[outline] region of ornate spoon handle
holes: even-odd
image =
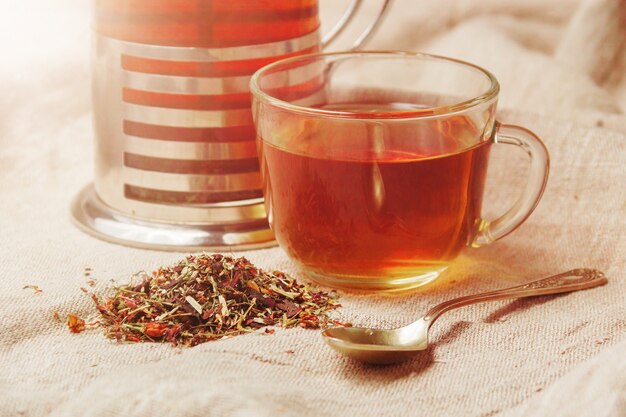
[[[499,290],[473,295],[461,297],[444,302],[434,307],[427,312],[423,319],[430,325],[442,314],[453,309],[477,303],[513,298],[518,298],[563,293],[587,289],[606,284],[608,281],[602,272],[594,269],[575,269],[570,271],[521,285]]]

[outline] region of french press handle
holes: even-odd
[[[322,47],[325,48],[340,36],[357,14],[362,5],[365,0],[352,0],[348,7],[341,17],[331,30],[322,37]],[[351,51],[359,49],[363,45],[374,35],[384,16],[388,10],[392,0],[382,0],[382,5],[374,20],[362,31],[349,49]]]

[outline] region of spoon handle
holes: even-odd
[[[602,272],[594,269],[575,269],[570,271],[521,285],[499,290],[456,298],[439,304],[428,311],[423,319],[429,326],[442,314],[453,309],[477,303],[513,298],[518,298],[563,293],[587,289],[606,284],[608,281]]]

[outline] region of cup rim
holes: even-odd
[[[324,117],[355,119],[390,119],[386,114],[394,114],[393,119],[421,119],[456,114],[491,101],[498,96],[500,86],[495,76],[489,71],[475,64],[455,58],[433,54],[418,52],[387,50],[371,50],[367,51],[350,51],[313,53],[282,59],[262,67],[254,73],[250,80],[249,88],[253,98],[291,111]],[[277,98],[263,91],[258,84],[258,80],[267,72],[279,66],[292,63],[301,60],[329,57],[333,56],[392,56],[424,59],[442,62],[443,61],[467,67],[476,70],[486,76],[490,82],[489,88],[480,95],[450,105],[422,108],[418,110],[408,110],[368,114],[365,118],[362,112],[341,111],[316,108],[294,104]]]

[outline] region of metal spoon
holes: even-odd
[[[322,333],[325,340],[331,347],[340,353],[360,361],[376,364],[390,364],[407,360],[417,355],[427,348],[428,342],[427,334],[430,327],[442,314],[453,309],[476,303],[513,298],[518,298],[561,293],[587,289],[606,284],[607,280],[602,272],[592,269],[575,269],[570,271],[518,286],[474,295],[461,297],[444,302],[431,309],[420,319],[404,327],[386,330],[349,327],[336,327],[327,329]]]

